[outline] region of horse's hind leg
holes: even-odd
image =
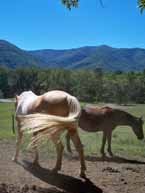
[[[37,142],[34,142],[33,148],[34,150],[35,156],[33,161],[33,165],[39,165],[39,155],[37,147]],[[34,138],[34,141],[37,136],[37,133],[34,133],[32,138],[32,142]]]
[[[32,148],[34,149],[35,157],[33,161],[33,165],[39,165],[39,155],[37,147],[37,145],[36,145]]]
[[[80,161],[81,165],[80,177],[86,177],[85,172],[86,168],[84,156],[83,145],[82,145],[78,134],[76,130],[72,132],[69,132],[71,138],[76,149],[79,154]]]
[[[13,161],[17,162],[18,160],[19,153],[20,149],[20,145],[22,140],[23,135],[23,131],[22,133],[18,127],[18,129],[16,141],[16,150],[14,155],[12,159]]]
[[[53,171],[57,172],[57,171],[61,170],[62,163],[62,159],[64,147],[62,143],[58,137],[59,136],[52,138],[53,142],[54,143],[56,148],[57,158],[56,164],[53,170]]]
[[[72,153],[70,142],[70,136],[68,132],[66,135],[66,143],[67,151],[70,153]]]

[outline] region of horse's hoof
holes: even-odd
[[[57,174],[59,170],[60,169],[54,168],[50,171],[52,171],[52,173]]]
[[[104,154],[106,153],[102,154],[102,156],[101,156],[103,160],[107,158],[106,154]]]
[[[110,157],[114,157],[114,154],[112,152],[108,152],[110,156]]]
[[[35,162],[35,160],[32,164],[33,167],[40,167],[40,165],[38,161]]]
[[[12,159],[13,162],[17,163],[18,161],[18,159],[14,157]]]

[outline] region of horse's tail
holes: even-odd
[[[43,135],[43,133],[48,136],[52,137],[56,134],[61,132],[59,131],[64,131],[67,127],[74,128],[74,126],[77,127],[79,117],[81,110],[81,109],[80,105],[78,101],[75,97],[68,95],[67,98],[68,103],[69,107],[69,115],[66,117],[57,116],[46,114],[38,113],[25,115],[21,115],[17,116],[20,121],[20,126],[22,131],[26,131],[28,133],[36,133],[41,136]]]

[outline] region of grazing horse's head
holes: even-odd
[[[141,117],[139,118],[135,118],[135,120],[133,122],[132,128],[138,139],[142,140],[144,138],[143,127],[143,121]]]

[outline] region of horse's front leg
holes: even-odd
[[[17,162],[18,160],[19,153],[20,149],[21,141],[22,143],[23,132],[21,132],[19,126],[18,128],[16,140],[16,148],[15,153],[12,159],[13,161]]]
[[[106,138],[106,132],[104,130],[103,132],[102,145],[100,151],[100,153],[102,154],[102,158],[103,157],[107,156],[105,154],[104,148],[105,150]]]
[[[77,130],[72,131],[74,132],[69,132],[69,134],[72,140],[77,152],[79,153],[79,155],[81,166],[80,177],[86,178],[84,177],[86,177],[85,172],[86,168],[84,156],[83,145],[81,143],[79,136],[77,132]]]
[[[64,147],[62,143],[63,142],[58,142],[60,143],[56,144],[57,158],[56,164],[54,168],[54,172],[55,170],[56,172],[60,170],[61,170],[62,163],[62,159]]]
[[[22,141],[23,133],[19,131],[17,134],[16,143],[16,150],[14,155],[12,159],[13,161],[17,162],[18,160],[18,158],[20,150],[20,146]]]
[[[108,152],[110,156],[113,156],[111,145],[112,135],[112,130],[109,130],[107,134],[108,146]]]

